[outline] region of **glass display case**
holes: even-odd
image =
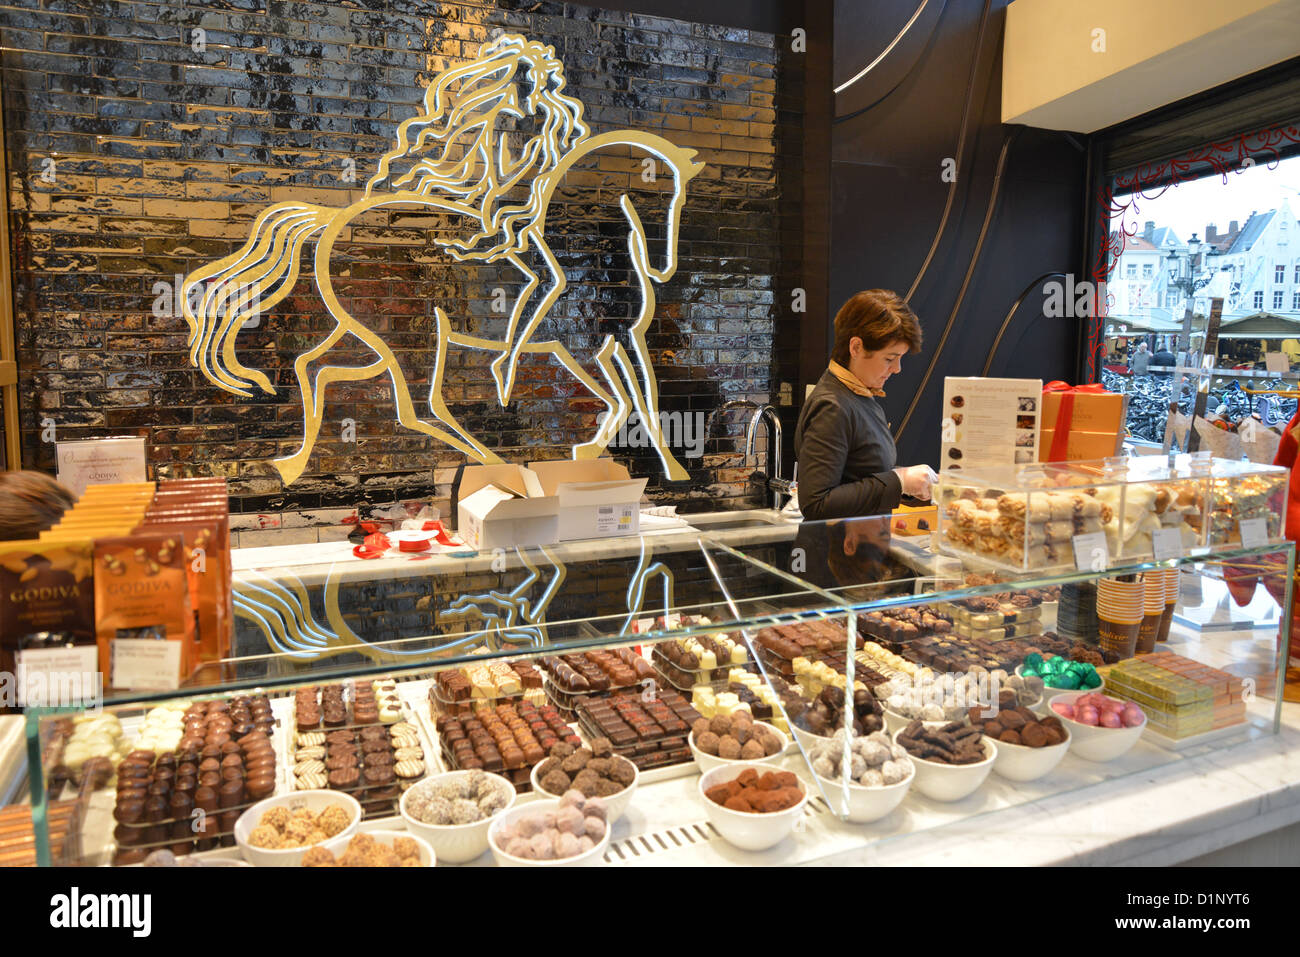
[[[1204,635],[1183,627],[1172,613],[1147,654],[1118,658],[1094,635],[1075,638],[1060,628],[1067,620],[1110,613],[1093,582],[1125,578],[1164,589],[1169,569],[1182,569],[1227,600],[1225,569],[1246,569],[1288,610],[1295,555],[1270,524],[1264,543],[1196,543],[1158,561],[1119,550],[1105,570],[1054,567],[1011,576],[916,537],[893,538],[887,517],[679,532],[541,547],[367,560],[266,549],[235,557],[235,652],[178,690],[112,693],[98,709],[28,709],[33,814],[41,863],[138,864],[160,849],[190,860],[261,860],[277,839],[302,858],[311,835],[263,831],[266,800],[333,800],[356,813],[350,827],[438,834],[483,822],[421,816],[453,812],[434,801],[459,773],[481,771],[504,782],[472,859],[484,864],[523,847],[511,825],[513,809],[576,789],[587,800],[602,798],[608,819],[592,861],[630,863],[672,851],[684,862],[714,840],[792,860],[816,842],[885,840],[1145,770],[1279,729],[1284,636],[1238,628]],[[1180,481],[1204,490],[1199,516],[1214,510],[1213,477],[1173,471],[1150,479],[1174,495]],[[76,811],[51,841],[48,808],[71,799]],[[1118,483],[1120,516],[1129,504],[1129,483]],[[466,859],[439,845],[439,863]],[[1236,495],[1229,509],[1256,508]]]
[[[1281,467],[1211,459],[1207,452],[1189,455],[1137,457],[1035,465],[1021,468],[975,469],[942,473],[937,492],[940,548],[947,553],[981,562],[1003,571],[1018,574],[1076,567],[1081,549],[1099,569],[1110,563],[1180,554],[1196,548],[1241,542],[1240,521],[1263,520],[1259,530],[1247,526],[1247,540],[1258,542],[1279,536],[1288,473]]]

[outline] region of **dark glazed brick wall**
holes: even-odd
[[[558,3],[218,0],[182,3],[0,0],[0,22],[21,377],[24,465],[53,471],[54,445],[41,441],[42,421],[54,423],[59,439],[111,434],[147,434],[153,475],[226,475],[242,512],[332,508],[445,496],[461,453],[397,425],[387,378],[330,387],[320,441],[303,477],[286,489],[268,460],[297,451],[302,411],[291,363],[334,327],[311,282],[311,242],[294,293],[237,337],[238,355],[271,378],[277,393],[244,398],[220,390],[189,364],[184,318],[153,315],[154,286],[237,250],[266,206],[289,198],[341,208],[358,198],[402,120],[422,112],[424,88],[441,70],[470,60],[500,28],[554,45],[593,134],[624,128],[646,130],[696,150],[709,167],[688,186],[675,279],[656,288],[658,307],[649,336],[664,410],[703,415],[727,399],[775,400],[780,381],[796,381],[798,356],[774,357],[773,341],[797,341],[788,290],[798,284],[799,153],[777,129],[799,129],[801,65],[785,37]],[[455,264],[427,238],[446,223],[410,210],[392,209],[358,219],[335,253],[331,271],[345,307],[390,342],[400,360],[419,413],[426,418],[436,305],[459,330],[499,339],[506,320],[492,309],[492,289],[518,290],[518,273]],[[612,157],[571,176],[550,214],[571,287],[533,339],[560,338],[579,359],[632,312],[626,244],[615,191],[632,176],[631,161]],[[569,445],[591,438],[600,404],[552,361],[524,361],[511,407],[499,408],[484,353],[452,351],[444,393],[461,422],[509,461],[565,456]],[[657,458],[645,450],[611,449],[638,474],[651,476],[651,497],[695,507],[753,504],[736,440],[743,424],[734,417],[697,458],[677,457],[692,472],[689,487],[665,484]],[[340,441],[344,418],[356,422],[356,443]],[[195,27],[206,31],[206,52],[192,49]],[[343,180],[347,161],[356,163],[355,182]]]

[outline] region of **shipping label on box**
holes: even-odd
[[[555,461],[530,463],[530,468],[538,475],[544,493],[557,496],[559,504],[559,538],[563,541],[636,534],[639,530],[640,499],[648,482],[646,478],[632,479],[626,468],[607,458],[583,461]]]

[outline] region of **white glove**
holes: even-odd
[[[936,474],[928,465],[915,465],[917,466],[895,468],[894,471],[899,475],[903,495],[925,501],[931,501],[931,486],[938,479]]]

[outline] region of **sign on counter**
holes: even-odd
[[[971,377],[946,377],[944,381],[943,416],[941,422],[941,455],[940,472],[986,467],[1001,467],[1026,465],[1037,461],[1042,380]]]

